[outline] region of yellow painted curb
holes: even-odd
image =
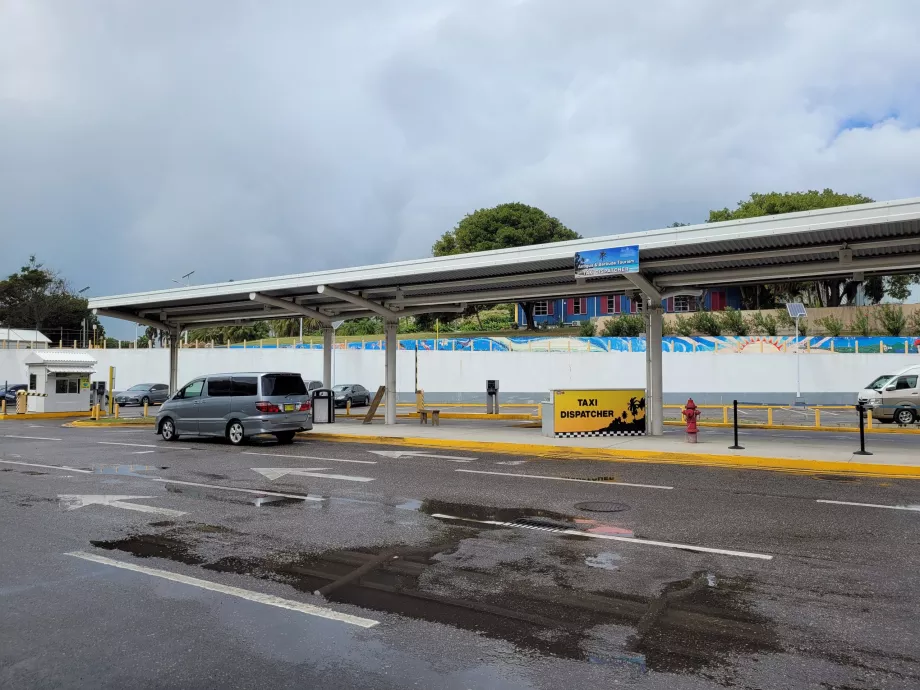
[[[465,413],[443,412],[440,412],[440,419],[478,420],[481,421],[498,421],[502,420],[515,421],[537,421],[538,418],[531,414],[523,413],[501,413],[497,414],[475,413]],[[409,419],[414,418],[419,418],[419,413],[415,412],[411,413],[401,413],[397,414],[397,418]],[[337,414],[337,416],[348,418],[362,419],[367,415],[361,414]],[[383,418],[384,414],[374,414],[374,418]],[[431,409],[440,409],[435,405]]]
[[[491,442],[415,437],[365,436],[318,432],[301,432],[301,436],[308,439],[329,440],[382,445],[400,445],[520,455],[533,455],[555,459],[583,459],[640,463],[722,467],[736,469],[772,470],[808,474],[843,474],[863,476],[920,479],[920,466],[911,466],[746,456],[697,453],[610,449],[499,442]]]
[[[63,426],[74,428],[72,427],[87,427],[98,428],[138,426],[153,426],[153,422],[144,420],[140,420],[133,422],[125,420],[121,420],[117,422],[109,423],[102,423],[91,420],[78,420]]]
[[[11,414],[0,415],[0,421],[24,420],[47,419],[54,419],[78,417],[89,417],[91,413],[89,411],[85,412],[60,412]]]

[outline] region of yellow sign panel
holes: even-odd
[[[82,391],[91,389],[90,388],[90,382],[89,378],[81,378],[80,381],[80,390]]]
[[[554,436],[564,436],[645,435],[645,391],[640,389],[605,390],[554,390]]]

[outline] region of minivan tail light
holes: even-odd
[[[311,409],[311,402],[302,402],[299,406],[299,410],[297,411],[305,412],[309,412]]]
[[[281,413],[281,408],[276,404],[271,402],[265,401],[258,401],[254,404],[258,410],[263,413]]]

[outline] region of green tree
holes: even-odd
[[[844,326],[843,322],[840,319],[833,315],[828,315],[823,318],[818,320],[818,324],[824,328],[828,335],[835,337],[840,336],[843,330]]]
[[[900,305],[882,304],[877,315],[879,323],[889,336],[900,336],[906,330],[908,325],[907,320]]]
[[[21,267],[19,271],[0,281],[0,325],[40,330],[54,340],[56,334],[66,331],[70,337],[80,332],[85,318],[89,329],[97,324],[97,336],[104,337],[104,331],[95,316],[89,313],[85,299],[71,292],[65,280],[39,262],[35,256],[30,256],[28,264]]]
[[[752,193],[749,199],[739,201],[735,209],[724,208],[710,211],[708,222],[717,222],[830,208],[873,202],[871,198],[861,194],[841,194],[828,188],[823,191]],[[796,283],[768,286],[745,286],[741,288],[742,306],[746,309],[775,308],[785,301],[795,301],[790,296],[802,298],[813,289],[815,299],[803,299],[807,303],[817,302],[820,307],[839,307],[844,300],[849,304],[855,303],[858,282],[851,279],[837,277],[822,280],[810,285]],[[886,294],[899,301],[906,299],[909,294],[911,284],[920,284],[920,274],[868,278],[864,284],[865,293],[869,301],[878,303]]]
[[[522,203],[515,202],[502,204],[492,208],[480,209],[466,216],[451,230],[446,232],[434,243],[432,250],[434,257],[507,248],[528,246],[568,240],[580,239],[580,235],[569,229],[558,220],[539,209]],[[533,302],[521,302],[529,330],[535,330],[536,326],[533,314]]]

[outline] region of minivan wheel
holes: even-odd
[[[172,419],[167,417],[161,422],[160,429],[160,433],[164,441],[174,441],[178,439],[178,435],[176,432],[175,425]]]
[[[915,418],[915,414],[913,410],[908,408],[902,408],[897,410],[896,411],[894,417],[896,422],[901,425],[907,425],[913,423]]]
[[[288,444],[293,443],[296,435],[296,431],[286,431],[274,434],[279,443],[284,444]]]
[[[226,434],[227,438],[232,445],[241,445],[245,439],[243,427],[239,421],[234,420],[228,425]]]
[[[145,405],[149,405],[150,401],[149,397],[145,396],[141,400],[140,404],[141,406]]]

